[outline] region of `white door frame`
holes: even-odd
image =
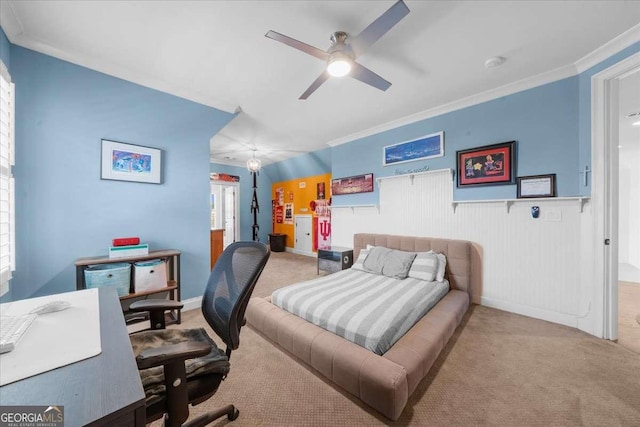
[[[594,226],[594,261],[595,299],[594,303],[595,313],[594,335],[613,340],[617,339],[618,297],[618,166],[618,135],[619,119],[618,114],[619,92],[619,80],[640,70],[640,53],[637,53],[592,76],[591,95],[592,129],[592,162],[593,168],[592,195]],[[610,239],[611,245],[605,245],[605,239]]]
[[[232,242],[235,241],[240,240],[240,217],[239,212],[240,186],[238,182],[225,181],[221,180],[211,180],[211,185],[220,186],[220,194],[221,200],[218,201],[217,208],[221,214],[221,223],[220,227],[225,230],[224,236],[225,244],[225,248],[229,243],[229,236],[227,236],[225,224],[226,216],[224,208],[226,204],[226,200],[224,200],[224,187],[233,187],[235,192],[234,203],[234,211],[235,215],[233,223],[234,225],[234,236],[232,236]]]

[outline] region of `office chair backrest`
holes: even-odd
[[[218,259],[210,275],[204,294],[202,302],[202,311],[206,320],[213,330],[227,344],[227,356],[231,355],[230,351],[238,348],[240,329],[244,322],[245,310],[256,283],[265,266],[270,254],[268,246],[259,242],[247,241],[245,242],[236,242],[229,245]]]

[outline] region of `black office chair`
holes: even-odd
[[[165,416],[165,426],[181,426],[189,417],[189,404],[194,405],[204,402],[215,393],[229,371],[229,360],[232,350],[238,349],[240,328],[245,324],[244,316],[248,301],[270,255],[269,247],[259,242],[236,242],[226,248],[216,263],[210,275],[202,300],[202,312],[207,322],[226,345],[226,351],[222,351],[203,329],[164,329],[164,311],[182,307],[182,303],[173,301],[143,300],[130,305],[132,311],[149,311],[153,329],[132,334],[130,338],[146,394],[146,415],[148,423]],[[229,420],[235,420],[240,412],[232,405],[228,405],[213,412],[207,413],[185,424],[189,426],[204,426],[226,414]]]

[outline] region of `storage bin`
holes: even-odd
[[[285,251],[285,246],[286,234],[283,234],[276,233],[272,234],[269,234],[270,251],[274,252],[281,252]]]
[[[89,288],[95,288],[109,286],[115,287],[119,296],[127,296],[130,292],[131,270],[131,264],[127,263],[112,263],[110,264],[102,264],[90,266],[84,271],[86,287]]]
[[[134,290],[136,293],[146,291],[159,289],[167,287],[167,276],[166,263],[164,260],[158,259],[157,260],[143,261],[134,263]]]

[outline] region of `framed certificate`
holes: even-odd
[[[540,175],[519,177],[517,179],[517,198],[533,198],[556,197],[555,174],[548,174],[544,175]]]

